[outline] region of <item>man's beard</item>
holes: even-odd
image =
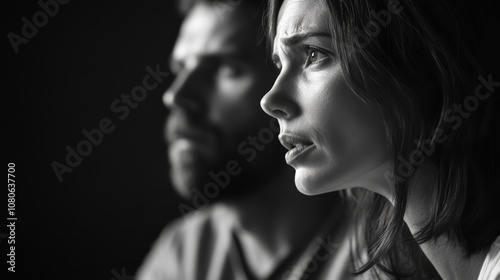
[[[218,138],[216,149],[212,154],[215,157],[209,157],[202,149],[190,148],[183,148],[182,143],[176,143],[174,149],[169,149],[170,175],[174,186],[179,195],[185,199],[189,200],[197,193],[198,195],[202,194],[207,197],[210,203],[222,201],[232,200],[249,195],[262,189],[267,181],[286,166],[283,159],[283,150],[276,138],[267,145],[263,151],[258,151],[254,159],[249,161],[243,156],[237,152],[237,144],[230,145],[223,143],[222,138]],[[233,175],[227,170],[229,162],[237,162],[238,166],[235,170],[241,170],[238,174]],[[206,189],[207,184],[211,184],[213,192],[213,186],[218,186],[218,192],[215,196]],[[219,174],[222,180],[217,179]],[[225,182],[220,181],[227,181],[227,186],[225,186]],[[220,174],[226,174],[226,176]]]
[[[185,199],[191,198],[194,189],[198,189],[206,183],[208,179],[208,172],[207,167],[209,164],[203,156],[198,152],[186,151],[175,149],[168,152],[170,167],[170,176],[173,185],[178,194]]]

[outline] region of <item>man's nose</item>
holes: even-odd
[[[272,117],[279,119],[290,119],[294,117],[299,114],[300,109],[296,102],[294,101],[292,84],[286,82],[284,78],[279,75],[270,91],[264,95],[260,102],[261,107],[264,111],[266,113]]]
[[[199,76],[196,70],[185,70],[178,74],[176,78],[172,84],[163,95],[163,102],[166,107],[171,110],[176,107],[187,111],[193,114],[199,113],[202,109],[202,99],[199,92],[201,90],[200,85],[201,80],[198,78],[198,82],[196,77]]]

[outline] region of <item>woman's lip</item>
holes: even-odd
[[[308,146],[314,144],[305,137],[300,135],[299,135],[287,133],[281,133],[279,134],[278,138],[280,142],[287,150],[291,150],[295,148],[297,146],[303,145],[304,146]]]
[[[305,145],[300,145],[293,148],[288,151],[285,155],[285,159],[287,164],[289,165],[293,162],[300,158],[300,157],[314,148],[314,144],[303,144]]]

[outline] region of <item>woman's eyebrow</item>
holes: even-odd
[[[307,38],[314,37],[324,37],[331,38],[331,34],[327,32],[306,32],[302,33],[297,33],[288,37],[280,39],[281,43],[287,47],[292,47],[307,39]],[[271,59],[274,64],[277,65],[280,63],[280,59],[278,54],[274,52],[271,55]]]
[[[287,46],[292,46],[297,44],[311,37],[326,37],[330,38],[331,34],[327,32],[305,32],[303,33],[299,33],[292,35],[289,37],[283,38],[281,39],[281,43]]]

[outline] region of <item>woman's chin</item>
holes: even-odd
[[[320,178],[311,174],[305,174],[300,170],[296,170],[295,177],[295,184],[299,192],[305,195],[312,196],[326,193],[330,192],[339,191],[344,189],[342,185],[337,182],[329,180],[329,182],[326,182]]]
[[[384,176],[390,167],[390,162],[385,162],[369,168],[347,172],[333,172],[337,170],[332,170],[329,172],[322,172],[305,168],[297,168],[295,174],[295,183],[298,190],[301,193],[309,196],[338,191],[358,187],[365,188],[377,192],[378,189],[383,189],[388,183],[387,178]]]

